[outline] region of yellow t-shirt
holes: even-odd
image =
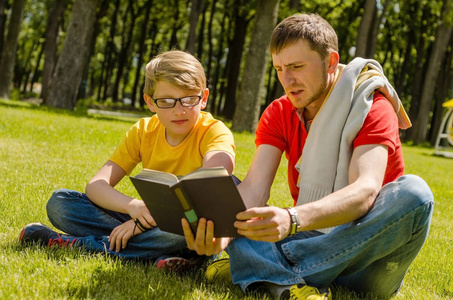
[[[196,124],[192,130],[182,143],[175,147],[170,146],[165,139],[165,128],[161,123],[156,115],[149,118],[143,118],[130,128],[121,144],[115,150],[109,160],[117,164],[129,175],[138,163],[142,162],[143,168],[152,169],[172,173],[176,175],[185,175],[200,168],[205,154],[210,151],[225,151],[235,157],[235,148],[233,135],[223,122],[214,119],[210,113],[202,112]]]

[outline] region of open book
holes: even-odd
[[[199,218],[205,218],[214,222],[214,237],[235,237],[239,236],[233,224],[236,220],[236,214],[247,209],[239,193],[232,177],[224,168],[219,168],[199,169],[180,178],[172,174],[148,169],[144,169],[135,176],[130,178],[160,229],[169,232],[183,235],[181,219],[186,218],[191,225],[192,230],[195,234]]]

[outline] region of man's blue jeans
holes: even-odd
[[[318,232],[300,232],[277,243],[259,242],[243,238],[234,239],[227,248],[230,259],[233,282],[240,285],[243,290],[255,283],[269,282],[279,285],[291,285],[301,283],[317,287],[325,287],[334,283],[348,288],[360,293],[373,293],[379,296],[387,297],[399,290],[408,268],[419,252],[427,237],[434,204],[433,195],[427,184],[419,177],[412,175],[404,175],[397,180],[384,186],[376,200],[375,205],[367,215],[355,221],[338,227],[328,234],[322,234]]]
[[[87,250],[97,252],[103,252],[128,259],[153,260],[162,255],[178,255],[184,257],[191,257],[197,254],[193,251],[189,251],[184,237],[175,234],[164,232],[157,228],[142,233],[132,238],[128,242],[127,247],[118,253],[109,249],[108,237],[114,228],[131,219],[129,215],[104,209],[96,205],[84,194],[79,192],[66,189],[59,189],[53,193],[47,204],[47,210],[48,218],[55,227],[70,235],[78,238],[77,244]]]

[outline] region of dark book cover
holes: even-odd
[[[201,169],[178,179],[174,175],[167,173],[163,174],[159,174],[155,171],[146,170],[144,174],[139,174],[130,178],[142,199],[145,203],[158,226],[161,230],[178,234],[183,235],[181,219],[186,217],[192,224],[192,230],[195,230],[198,219],[205,218],[214,222],[214,237],[238,237],[237,229],[233,225],[236,220],[236,214],[246,209],[232,177],[222,168],[222,172],[217,172],[220,168],[214,169]],[[184,201],[181,197],[185,198],[187,202],[185,210],[183,207]],[[167,174],[171,175],[167,179]]]

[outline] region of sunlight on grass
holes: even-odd
[[[269,299],[265,294],[245,294],[236,286],[226,283],[210,283],[205,280],[201,270],[183,277],[160,273],[152,265],[122,261],[99,254],[90,254],[71,249],[46,249],[36,246],[23,248],[17,241],[20,230],[26,223],[39,222],[50,225],[46,215],[45,205],[52,192],[60,187],[83,191],[87,182],[106,161],[134,121],[128,120],[101,119],[60,111],[0,101],[0,218],[0,299],[86,299],[90,298],[117,299]],[[432,188],[436,201],[433,220],[428,240],[406,276],[404,286],[395,299],[440,299],[453,298],[452,269],[450,258],[453,254],[451,237],[453,214],[451,202],[453,198],[453,159],[434,156],[432,148],[404,147],[406,172],[416,174],[424,178]],[[255,151],[254,134],[246,133],[235,133],[237,151],[235,175],[243,180]],[[271,203],[280,206],[287,206],[292,203],[286,181],[287,163],[283,157],[271,194]],[[117,186],[121,191],[132,196],[138,196],[128,180],[124,180]],[[339,299],[360,299],[353,294],[340,290],[335,296]]]

